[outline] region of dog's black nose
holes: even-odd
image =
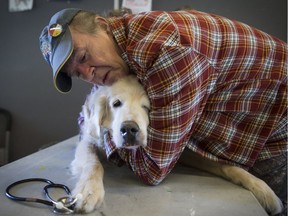
[[[127,146],[131,146],[136,144],[136,138],[139,131],[139,127],[137,123],[133,121],[126,121],[121,124],[121,126],[120,131],[122,136],[124,140],[124,144]]]

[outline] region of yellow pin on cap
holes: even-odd
[[[49,28],[49,33],[52,37],[56,37],[60,35],[62,33],[63,29],[61,25],[59,24],[52,24]]]

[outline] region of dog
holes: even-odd
[[[104,149],[104,134],[108,131],[112,135],[112,139],[117,148],[137,148],[141,146],[145,148],[147,144],[147,128],[149,124],[149,114],[150,106],[149,99],[144,89],[133,74],[119,80],[111,86],[107,87],[102,86],[88,96],[86,101],[82,108],[82,112],[84,117],[84,124],[81,129],[81,139],[77,146],[74,159],[71,164],[71,171],[78,179],[75,187],[73,191],[73,195],[79,197],[76,206],[76,211],[86,213],[90,212],[100,207],[104,199],[105,192],[103,184],[103,177],[104,171],[98,156],[99,151]],[[251,191],[268,213],[274,215],[282,211],[282,202],[265,182],[239,167],[222,164],[207,159],[189,150],[184,150],[180,158],[179,162],[211,173],[226,179]]]
[[[79,179],[72,193],[78,198],[76,206],[76,211],[81,212],[88,213],[101,206],[105,193],[103,185],[103,177],[104,171],[100,161],[98,152],[103,152],[104,146],[104,135],[108,130],[117,148],[137,148],[140,146],[146,147],[147,143],[147,128],[149,124],[148,114],[150,107],[150,103],[145,90],[133,74],[119,80],[111,86],[99,86],[97,90],[88,95],[85,103],[82,107],[82,112],[84,120],[80,133],[81,135],[81,140],[77,145],[74,159],[71,164],[71,173]],[[80,199],[78,194],[81,194]]]

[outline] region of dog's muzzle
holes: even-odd
[[[123,147],[131,147],[139,144],[137,140],[139,133],[139,127],[137,123],[133,121],[126,121],[121,124],[120,132],[123,139]]]

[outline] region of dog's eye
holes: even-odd
[[[113,102],[113,106],[114,108],[119,107],[123,104],[122,103],[120,100],[117,100]]]
[[[142,105],[142,107],[148,114],[150,112],[150,108],[148,106]]]

